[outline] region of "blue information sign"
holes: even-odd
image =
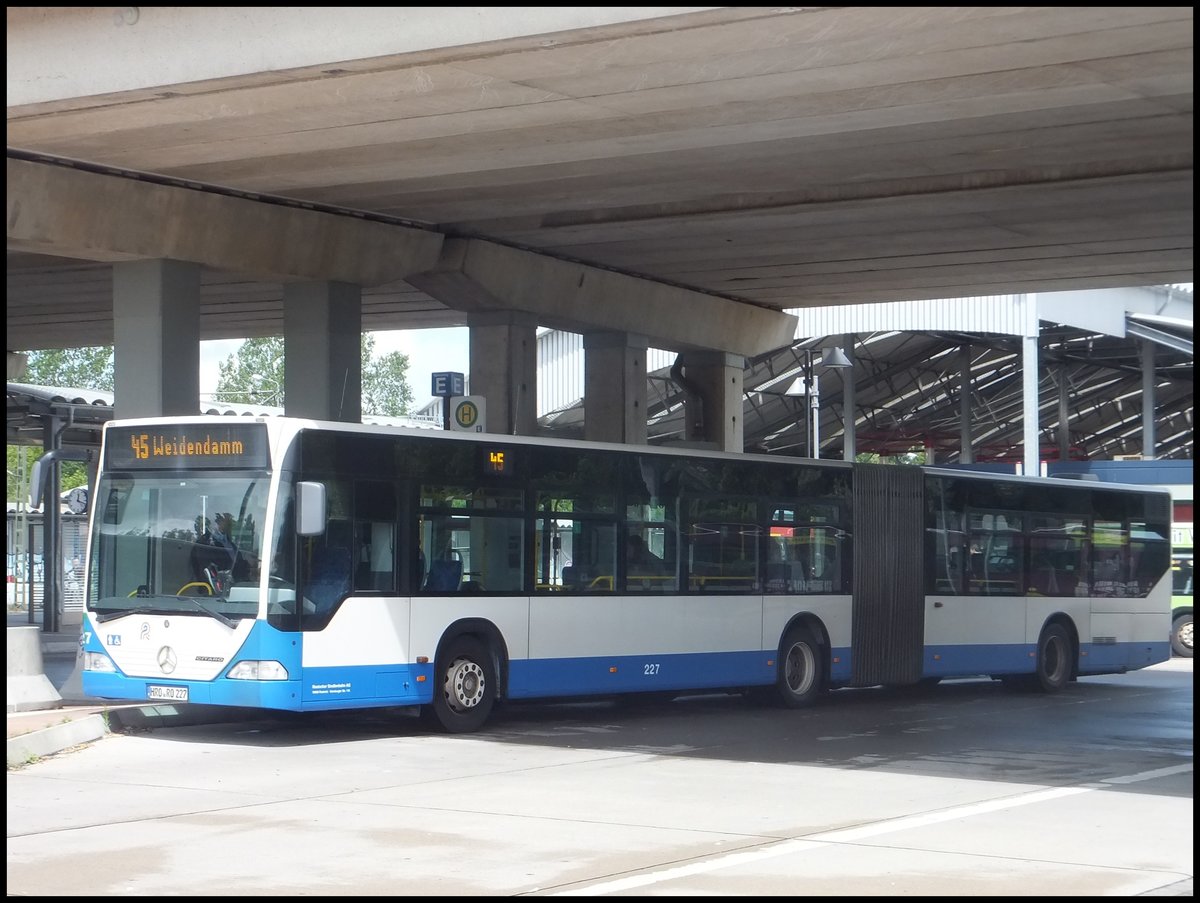
[[[465,374],[458,372],[440,372],[432,374],[432,383],[431,394],[436,397],[448,397],[465,395]]]

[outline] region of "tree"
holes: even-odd
[[[114,351],[112,346],[94,346],[85,348],[52,349],[28,352],[26,371],[22,379],[26,384],[64,388],[87,389],[112,392],[114,387]],[[13,501],[24,500],[28,488],[19,479],[20,465],[18,459],[19,449],[9,444],[6,449],[7,467],[7,499]],[[87,472],[84,465],[74,462],[63,462],[60,466],[61,488],[65,490],[87,485]],[[25,480],[34,462],[45,452],[41,447],[28,446],[25,453]]]
[[[925,453],[923,448],[913,448],[915,449],[900,454],[890,455],[882,455],[875,453],[858,453],[855,457],[856,462],[864,463],[909,464],[921,465],[925,463]]]
[[[7,455],[7,493],[6,498],[9,502],[22,501],[27,501],[29,473],[33,462],[43,453],[41,447],[8,445],[6,449]],[[25,452],[25,459],[23,467],[19,457],[23,448]]]
[[[114,352],[112,346],[96,346],[84,348],[54,349],[29,352],[26,373],[22,380],[28,384],[44,386],[91,389],[111,392],[114,388]]]
[[[216,396],[218,400],[230,403],[257,404],[282,407],[284,403],[284,343],[281,337],[249,338],[220,365]],[[375,338],[371,333],[363,333],[361,341],[362,369],[362,413],[383,416],[401,416],[408,413],[414,400],[407,378],[409,361],[402,352],[392,352],[374,358]]]
[[[363,370],[362,391],[362,409],[364,414],[398,417],[408,414],[413,404],[413,393],[408,381],[409,361],[408,356],[396,350],[374,359],[375,337],[369,333],[364,333],[362,347]]]
[[[283,360],[284,344],[282,337],[247,338],[220,366],[215,398],[219,401],[230,403],[254,404],[283,407]]]

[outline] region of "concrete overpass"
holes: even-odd
[[[587,335],[591,438],[644,439],[644,348],[648,344],[684,353],[687,374],[713,410],[728,415],[740,401],[741,361],[791,343],[797,322],[782,311],[808,306],[1192,281],[1192,9],[1187,7],[497,8],[42,8],[8,8],[8,347],[26,349],[117,342],[119,405],[175,412],[195,407],[196,388],[187,378],[199,339],[285,334],[289,352],[288,398],[305,398],[309,413],[353,419],[357,413],[334,407],[330,388],[339,373],[353,381],[357,331],[436,325],[472,326],[472,375],[506,430],[529,432],[530,344],[539,323]],[[705,418],[721,427],[708,440],[739,448],[732,415]]]

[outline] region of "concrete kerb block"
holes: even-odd
[[[19,766],[39,758],[51,755],[104,737],[110,731],[105,718],[102,714],[93,714],[86,717],[68,721],[39,730],[6,739],[6,758],[8,767]]]
[[[60,708],[63,704],[62,698],[49,679],[45,676],[39,628],[35,626],[7,627],[7,712],[21,712]]]

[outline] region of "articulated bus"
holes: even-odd
[[[946,678],[989,677],[1015,687],[1054,693],[1079,677],[1142,669],[1170,658],[1170,498],[1166,492],[1064,480],[983,475],[948,469],[868,464],[268,418],[196,417],[112,422],[106,425],[91,513],[82,678],[86,695],[117,700],[162,700],[293,711],[391,707],[423,715],[434,729],[460,733],[482,728],[497,701],[725,692],[762,696],[790,708],[805,707],[835,688],[932,684]]]

